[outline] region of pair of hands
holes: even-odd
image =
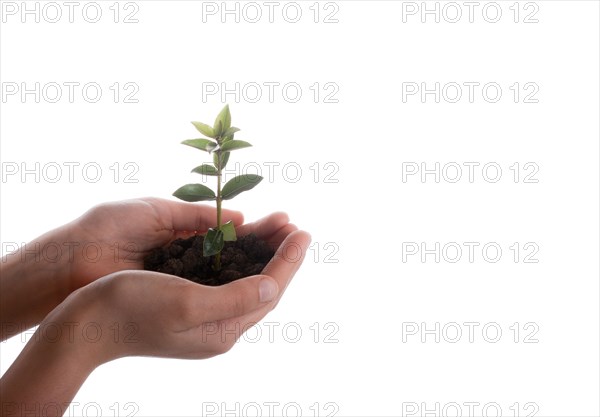
[[[272,214],[254,223],[244,224],[242,213],[223,209],[223,222],[233,220],[239,235],[254,233],[278,250],[261,275],[245,278],[220,287],[207,287],[170,275],[143,270],[143,259],[152,249],[167,244],[174,239],[204,232],[215,223],[216,209],[201,205],[150,198],[98,205],[56,233],[63,240],[68,240],[71,254],[61,257],[61,263],[55,267],[67,296],[41,323],[38,332],[43,332],[52,326],[70,330],[62,332],[70,350],[76,349],[81,360],[93,368],[104,362],[123,356],[138,355],[200,359],[223,353],[230,349],[243,332],[273,309],[301,264],[310,241],[310,236],[296,228],[283,213]]]

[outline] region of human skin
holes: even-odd
[[[127,356],[153,356],[194,359],[203,359],[229,351],[243,332],[274,308],[302,262],[311,237],[290,224],[286,214],[276,213],[254,223],[244,225],[241,213],[223,210],[224,221],[233,220],[239,235],[255,233],[278,250],[261,275],[245,278],[220,287],[207,287],[170,275],[142,270],[144,256],[152,249],[178,238],[203,232],[215,222],[215,209],[200,205],[156,199],[141,199],[98,205],[78,219],[39,238],[40,248],[51,242],[70,242],[73,248],[72,255],[58,262],[50,262],[43,257],[23,258],[19,252],[2,258],[0,281],[0,323],[3,329],[2,337],[6,338],[39,323],[39,327],[16,360],[0,380],[1,415],[42,414],[63,413],[81,385],[95,368],[106,362]],[[102,249],[100,257],[93,262],[81,252],[84,242],[93,242]],[[92,337],[81,330],[91,323],[94,330],[101,329]],[[52,327],[63,329],[49,338],[43,331]],[[114,328],[133,331],[115,333]]]

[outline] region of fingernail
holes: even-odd
[[[265,278],[260,281],[259,286],[259,298],[260,302],[266,302],[270,301],[274,299],[278,292],[278,285],[273,279],[269,278]]]

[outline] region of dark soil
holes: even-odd
[[[213,257],[202,257],[203,236],[196,236],[186,239],[177,239],[167,246],[153,250],[144,260],[144,269],[159,272],[175,275],[203,285],[218,286],[231,282],[244,277],[260,274],[266,265],[274,255],[274,250],[265,242],[257,238],[254,234],[241,237],[236,241],[226,242],[221,254],[221,269],[218,273],[213,270]]]

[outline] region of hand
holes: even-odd
[[[153,249],[167,244],[177,238],[184,238],[203,233],[216,224],[216,209],[208,206],[153,198],[140,199],[102,204],[93,208],[69,225],[72,240],[69,244],[74,247],[72,259],[69,260],[69,285],[72,290],[79,288],[105,275],[122,270],[143,269],[143,259]],[[222,210],[223,222],[232,221],[237,227],[243,223],[243,215],[236,211]]]
[[[123,356],[137,355],[200,359],[206,358],[228,351],[244,331],[259,321],[276,305],[304,259],[311,237],[305,232],[296,230],[295,226],[289,224],[271,234],[266,226],[277,224],[267,219],[246,226],[242,233],[251,232],[272,236],[272,245],[278,246],[275,256],[267,266],[263,274],[246,278],[218,287],[203,286],[175,276],[149,271],[122,271],[100,279],[75,293],[65,301],[65,305],[78,305],[89,321],[95,321],[102,328],[128,328],[130,335],[129,340],[114,340],[114,332],[102,332],[106,337],[94,357],[95,365]],[[280,214],[275,216],[287,221],[287,216]]]
[[[280,244],[274,257],[265,269],[264,275],[249,277],[218,287],[207,287],[170,275],[146,271],[120,271],[102,278],[74,292],[46,317],[21,354],[0,380],[0,394],[5,415],[21,415],[23,411],[51,404],[68,404],[87,377],[99,364],[124,356],[141,355],[196,359],[207,358],[228,351],[245,330],[264,317],[277,303],[302,262],[310,241],[310,236],[288,224],[279,228],[272,226],[288,217],[282,214],[277,214],[254,224],[241,227],[242,233],[257,232],[263,238],[267,237],[275,245]],[[55,328],[62,324],[69,330],[60,332],[59,340],[46,340],[44,329],[50,324]],[[90,324],[89,328],[102,330],[90,335],[82,330]]]
[[[49,319],[58,322],[72,320],[73,315],[82,323],[93,322],[103,330],[101,342],[92,344],[81,341],[82,345],[88,345],[85,350],[90,356],[94,366],[124,356],[154,356],[191,359],[202,359],[226,352],[232,347],[243,332],[259,321],[275,306],[302,262],[311,238],[304,231],[294,231],[280,237],[283,241],[263,274],[241,279],[219,287],[203,286],[175,276],[149,271],[122,271],[104,277],[72,294],[57,310],[85,312],[63,315],[58,311],[58,317]],[[115,332],[110,329],[122,329],[119,339],[115,339]],[[285,252],[296,254],[291,259]]]

